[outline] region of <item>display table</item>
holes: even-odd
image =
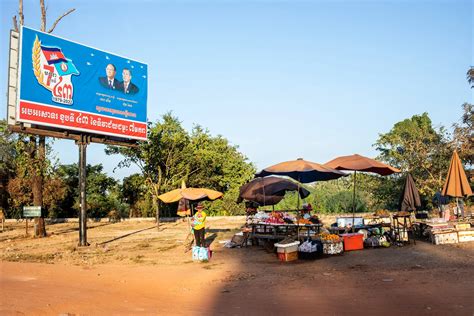
[[[320,224],[284,224],[262,223],[258,223],[254,224],[249,224],[252,229],[251,236],[252,240],[266,240],[277,241],[282,240],[289,236],[298,236],[298,240],[300,238],[311,237],[311,232],[320,233],[320,228],[324,225]],[[300,233],[304,232],[303,237]]]

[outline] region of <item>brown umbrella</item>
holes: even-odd
[[[465,173],[463,166],[459,157],[456,151],[454,151],[450,164],[445,184],[442,191],[442,195],[447,196],[456,197],[460,197],[469,196],[473,194]]]
[[[353,201],[353,219],[355,215],[355,199],[356,177],[357,171],[362,172],[370,172],[378,174],[384,176],[389,175],[400,172],[400,170],[370,158],[366,157],[356,154],[348,156],[342,156],[334,159],[324,164],[325,166],[339,170],[343,170],[354,171]]]
[[[418,190],[417,189],[414,181],[411,175],[412,174],[407,174],[405,185],[403,192],[401,196],[400,210],[401,212],[408,211],[412,211],[416,210],[416,208],[421,206],[421,202]]]
[[[445,184],[442,191],[442,195],[447,196],[456,197],[457,205],[459,209],[458,198],[460,197],[469,196],[473,194],[470,185],[468,181],[461,161],[456,151],[454,151],[450,164]]]
[[[302,183],[308,183],[318,181],[325,181],[339,178],[346,175],[345,173],[323,165],[298,158],[297,160],[283,162],[266,168],[255,175],[258,177],[262,177],[270,175],[278,175],[290,177]]]
[[[323,165],[336,169],[341,170],[346,170],[377,173],[378,174],[384,176],[400,172],[400,170],[378,161],[373,159],[356,154],[348,156],[342,156],[334,159]]]
[[[288,176],[302,183],[309,183],[317,181],[324,181],[336,179],[347,175],[340,171],[324,166],[320,164],[304,160],[301,157],[296,160],[283,162],[266,168],[255,175],[258,177],[264,177],[270,175]],[[299,196],[298,194],[297,208],[299,208]]]
[[[298,191],[301,198],[306,198],[310,193],[309,191],[290,180],[279,177],[269,176],[270,177],[256,178],[241,187],[239,196],[237,202],[238,204],[244,200],[252,201],[257,203],[261,206],[270,205],[274,205],[278,203],[283,199],[286,192],[289,191]]]

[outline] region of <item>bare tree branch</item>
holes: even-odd
[[[41,22],[40,31],[45,32],[46,28],[46,10],[44,2],[44,0],[40,0],[41,16]]]
[[[13,27],[16,32],[18,32],[19,31],[17,19],[16,15],[12,17],[13,21]]]
[[[19,0],[19,14],[20,22],[20,26],[24,25],[24,21],[23,8],[23,0]]]
[[[73,9],[71,9],[62,15],[56,20],[51,28],[47,33],[52,33],[54,30],[56,26],[62,18],[63,18],[76,10],[75,9],[74,7]]]

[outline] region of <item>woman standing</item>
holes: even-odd
[[[193,220],[192,227],[193,225],[196,246],[205,247],[205,223],[207,215],[203,210],[204,208],[203,203],[199,202],[196,207],[196,212],[194,216],[193,215]]]

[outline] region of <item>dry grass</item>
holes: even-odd
[[[85,266],[114,263],[138,265],[151,265],[160,264],[171,265],[179,263],[190,263],[190,255],[184,251],[184,242],[188,232],[187,223],[182,221],[167,223],[161,223],[159,231],[153,221],[131,222],[122,221],[115,223],[88,222],[87,239],[91,245],[87,247],[78,247],[78,223],[61,223],[47,225],[48,238],[35,238],[25,235],[24,223],[8,224],[8,230],[0,234],[0,260],[6,261],[23,262],[62,263]],[[214,244],[223,239],[230,239],[233,234],[244,223],[232,218],[228,220],[209,220],[210,231],[208,235],[216,234]],[[212,225],[219,228],[213,232]]]

